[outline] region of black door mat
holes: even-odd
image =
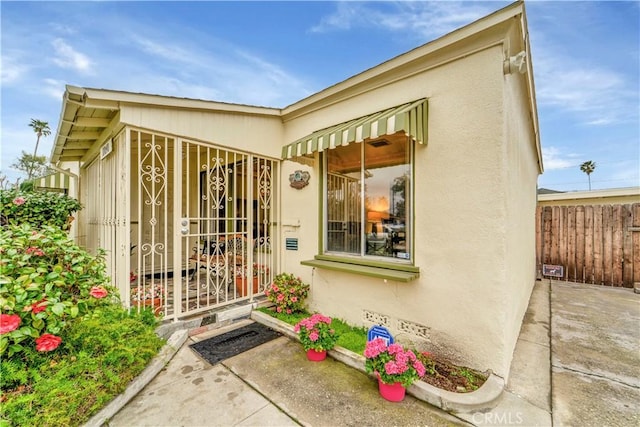
[[[191,345],[190,347],[211,364],[214,365],[225,359],[229,358],[277,338],[283,335],[259,323],[253,323],[248,325],[217,336],[205,340]]]

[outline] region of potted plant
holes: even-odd
[[[302,282],[301,278],[288,273],[281,273],[274,278],[274,282],[267,286],[265,293],[269,301],[275,304],[277,313],[283,312],[289,314],[302,311],[304,308],[304,300],[307,298],[310,286]]]
[[[307,358],[312,361],[321,361],[325,359],[327,351],[333,348],[338,338],[333,328],[331,328],[331,318],[317,313],[298,322],[294,327],[294,331],[298,334],[301,343],[304,349],[307,353]]]
[[[365,368],[368,373],[375,373],[378,378],[379,387],[379,391],[383,398],[387,400],[396,402],[404,399],[406,388],[410,386],[414,381],[425,375],[425,367],[416,357],[412,350],[406,350],[401,344],[393,344],[387,345],[386,341],[381,338],[377,338],[366,343],[364,355],[366,359]]]
[[[144,285],[131,288],[131,303],[140,306],[149,306],[154,308],[154,314],[159,315],[162,311],[164,296],[164,290],[162,284],[158,283],[154,283],[147,286]],[[131,278],[133,278],[132,274]]]
[[[236,288],[238,295],[243,297],[248,294],[248,278],[249,274],[247,265],[236,265],[234,273]],[[252,286],[252,290],[254,294],[258,293],[259,285],[267,283],[269,276],[269,270],[268,266],[256,263],[253,263]]]

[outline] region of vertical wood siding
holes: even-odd
[[[536,212],[536,253],[538,270],[542,272],[542,264],[564,265],[566,280],[600,285],[632,287],[634,282],[640,282],[640,203],[632,204],[575,206],[539,206]]]

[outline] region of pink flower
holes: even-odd
[[[283,301],[285,297],[284,294],[280,293],[277,297],[277,301],[281,302],[282,301]]]
[[[416,370],[419,376],[419,377],[423,377],[426,373],[426,369],[422,362],[421,362],[418,360],[417,360],[413,362],[413,366]]]
[[[90,293],[91,296],[99,299],[107,296],[108,292],[104,287],[100,286],[95,286],[91,288]]]
[[[293,302],[294,303],[298,301],[298,298],[296,296],[292,296],[291,298],[291,302]]]
[[[37,256],[43,256],[44,254],[44,252],[40,249],[36,247],[29,247],[26,249],[26,253],[29,254]]]
[[[385,341],[381,338],[377,338],[373,340],[366,343],[366,347],[363,355],[367,358],[375,358],[381,353],[386,350],[386,346]]]
[[[36,302],[31,305],[31,311],[35,314],[39,313],[46,310],[47,301],[46,297],[41,300]]]
[[[22,197],[16,197],[13,201],[14,204],[19,205],[23,205],[25,203],[25,199]]]
[[[319,336],[318,332],[315,330],[313,330],[313,331],[309,333],[309,339],[314,342],[316,342],[318,340]]]
[[[12,331],[17,329],[21,322],[21,320],[19,316],[15,314],[10,315],[8,314],[0,314],[0,334],[4,334]]]
[[[288,309],[286,310],[287,314],[291,314],[292,312],[292,310],[290,309]]]
[[[279,293],[279,287],[277,285],[273,284],[272,287],[272,291],[277,293],[278,291]]]
[[[60,344],[62,340],[60,337],[50,334],[44,334],[36,339],[36,350],[42,352],[55,350]]]
[[[277,307],[276,310],[278,313],[282,312],[282,308],[281,307]]]

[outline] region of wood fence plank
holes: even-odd
[[[569,206],[567,209],[567,220],[566,225],[567,245],[566,260],[567,280],[572,281],[576,281],[577,274],[576,273],[576,260],[575,262],[576,254],[576,217],[575,213],[576,211],[575,206]]]
[[[565,279],[567,276],[566,260],[567,252],[567,206],[560,206],[559,233],[558,252],[558,256],[556,264],[560,264],[565,266]]]
[[[632,231],[633,259],[633,283],[640,282],[640,231]],[[633,204],[632,212],[633,218],[632,223],[633,227],[640,227],[640,203]]]
[[[633,223],[632,209],[632,205],[627,204],[622,207],[623,213],[623,258],[623,287],[633,287],[633,273],[634,269],[633,260],[633,233],[630,229]]]
[[[542,223],[543,231],[542,258],[542,264],[551,264],[552,230],[552,208],[548,206],[543,209],[542,217],[543,225]]]
[[[593,244],[593,258],[594,267],[593,269],[594,273],[593,284],[603,284],[603,260],[602,262],[603,254],[603,205],[593,206],[594,221]]]
[[[593,272],[594,262],[593,241],[594,225],[593,206],[585,206],[585,260],[584,264],[585,274],[585,283],[594,283],[594,270]]]
[[[612,286],[613,258],[612,244],[613,230],[612,205],[604,205],[603,208],[603,254],[602,258],[603,268],[603,283],[608,286]]]
[[[551,248],[551,258],[550,260],[552,264],[557,264],[559,260],[559,250],[560,232],[561,210],[559,206],[552,206],[552,215]]]
[[[575,244],[576,276],[576,281],[585,283],[585,273],[584,269],[585,259],[585,206],[577,206],[575,214],[576,215],[575,224]]]
[[[612,205],[612,286],[622,286],[623,264],[623,214],[622,205]]]

